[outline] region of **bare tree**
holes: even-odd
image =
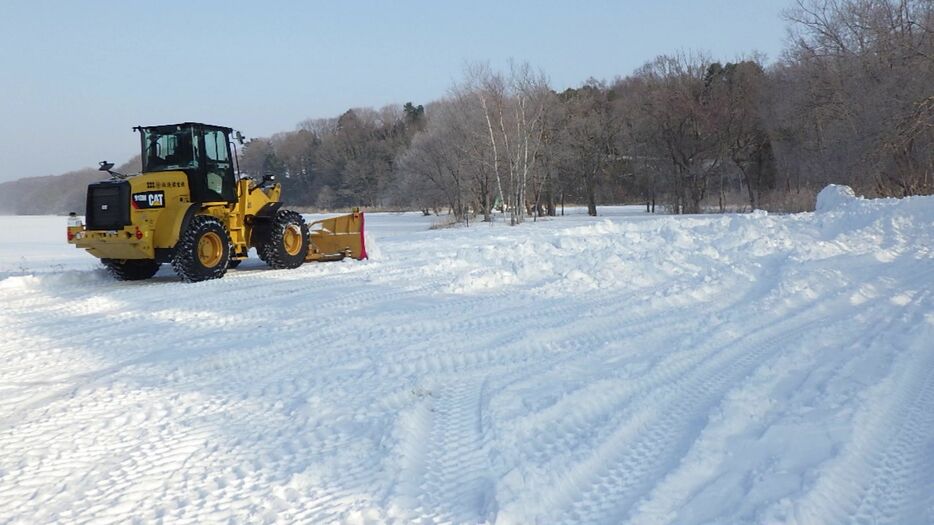
[[[419,192],[427,190],[428,194],[440,195],[458,222],[465,219],[469,211],[469,202],[473,199],[463,157],[455,146],[456,141],[451,128],[442,116],[430,119],[424,132],[415,136],[410,147],[399,159],[400,170],[405,174],[410,191]]]
[[[605,84],[591,78],[585,85],[578,89],[567,89],[560,97],[567,109],[563,140],[570,153],[567,158],[566,171],[574,174],[580,182],[586,202],[589,216],[597,216],[597,189],[600,178],[606,176],[612,167],[618,164],[617,140],[620,132],[619,121],[613,113],[609,97],[610,93]]]
[[[708,87],[705,83],[706,72],[711,62],[706,56],[680,54],[675,56],[661,56],[641,69],[638,74],[643,80],[647,89],[642,107],[646,141],[655,145],[655,150],[669,159],[673,174],[670,192],[672,210],[676,213],[697,213],[701,211],[701,202],[706,196],[710,179],[719,169],[723,158],[722,121],[724,108],[720,105],[712,103]]]
[[[723,143],[722,148],[740,175],[740,179],[745,187],[751,209],[759,208],[762,191],[773,188],[775,171],[771,140],[767,132],[762,114],[762,105],[764,100],[763,89],[767,81],[766,74],[756,59],[724,64],[714,63],[709,66],[705,80],[708,91],[708,103],[722,109],[717,123]],[[724,187],[729,173],[724,165],[719,172],[719,209],[724,212]]]
[[[466,85],[460,89],[474,94],[479,100],[486,128],[493,175],[496,182],[499,199],[503,204],[502,211],[510,211],[510,224],[517,224],[523,221],[531,204],[528,199],[530,182],[538,181],[541,176],[536,171],[540,159],[542,140],[544,133],[544,117],[550,94],[547,82],[543,74],[533,72],[528,64],[512,64],[508,77],[491,71],[485,64],[468,68]]]
[[[795,137],[803,135],[825,161],[823,167],[827,169],[844,166],[883,195],[905,195],[934,191],[931,185],[933,136],[930,127],[916,128],[913,123],[922,120],[934,80],[934,4],[928,0],[803,0],[785,14],[792,23],[793,44],[785,59],[798,72],[806,75],[793,94],[800,112],[808,112],[815,125],[809,134],[807,128],[792,130]],[[853,173],[838,173],[837,177],[853,177]]]

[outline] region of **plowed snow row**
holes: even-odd
[[[62,219],[0,217],[0,523],[167,521],[171,522],[522,523],[932,523],[934,514],[934,198],[864,201],[843,195],[814,214],[677,217],[646,217],[637,209],[611,208],[607,218],[573,216],[523,225],[430,231],[418,215],[370,215],[376,257],[369,261],[306,265],[293,271],[270,271],[250,261],[218,281],[182,285],[165,267],[152,282],[114,283],[85,254],[61,249]]]

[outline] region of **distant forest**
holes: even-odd
[[[329,210],[354,206],[450,213],[452,221],[487,220],[500,216],[514,224],[534,216],[558,214],[564,204],[582,204],[594,215],[602,203],[640,203],[672,213],[741,210],[799,211],[813,208],[815,193],[827,183],[844,183],[870,196],[903,196],[934,193],[934,3],[930,0],[803,0],[784,14],[789,26],[789,42],[781,57],[768,65],[756,53],[732,62],[718,61],[702,53],[686,52],[655,57],[633,73],[610,82],[590,79],[577,88],[555,92],[544,73],[525,63],[513,63],[507,71],[495,71],[485,64],[471,65],[444,98],[423,104],[351,109],[336,118],[305,120],[295,130],[249,141],[241,150],[240,169],[250,175],[276,174],[283,183],[285,200],[291,204]],[[56,177],[41,177],[0,184],[0,211],[16,213],[59,213],[83,209],[85,185],[101,176],[88,169]]]

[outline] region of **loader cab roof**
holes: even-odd
[[[182,122],[184,123],[169,124],[145,126],[135,126],[132,130],[137,131],[147,129],[158,129],[181,128],[197,128],[217,130],[225,131],[229,134],[233,132],[233,128],[209,124],[194,122]]]
[[[186,122],[177,124],[146,126],[137,126],[132,129],[140,132],[142,173],[172,171],[183,171],[188,176],[191,202],[237,202],[230,143],[232,128],[193,122]]]

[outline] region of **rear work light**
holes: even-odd
[[[78,218],[75,212],[70,212],[68,217],[66,230],[67,236],[68,241],[72,241],[76,237],[76,233],[72,231],[72,228],[81,228],[83,224],[80,218]]]

